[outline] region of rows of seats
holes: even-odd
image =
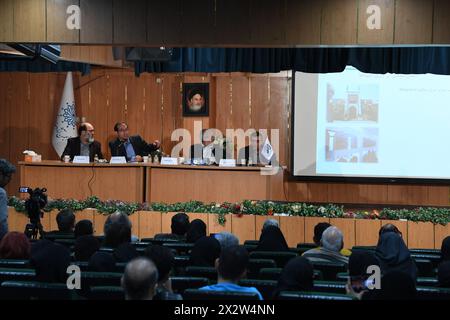
[[[90,272],[87,262],[74,261],[74,264],[79,266],[81,271],[81,290],[68,290],[65,284],[51,284],[35,282],[35,271],[31,269],[28,260],[0,260],[0,299],[17,299],[124,299],[124,294],[120,282],[125,267],[125,263],[117,263],[114,272]],[[173,275],[171,279],[174,292],[182,294],[185,299],[256,299],[253,294],[234,294],[199,291],[198,288],[215,283],[217,279],[217,271],[211,267],[189,266],[189,252],[192,248],[193,244],[168,240],[142,239],[142,241],[133,244],[141,255],[149,245],[156,244],[170,248],[175,254],[175,266]],[[239,284],[243,286],[256,287],[266,300],[271,298],[283,268],[289,260],[312,248],[314,244],[300,244],[289,252],[256,252],[257,241],[245,241],[245,247],[250,251],[250,260],[247,279],[242,280]],[[314,271],[314,285],[313,292],[284,292],[280,294],[280,299],[311,300],[323,299],[328,300],[352,300],[346,295],[347,269],[346,264],[328,263],[313,263]],[[439,250],[412,249],[411,252],[418,268],[417,290],[420,299],[450,299],[450,289],[437,288],[436,267],[440,260],[440,254]],[[53,239],[73,250],[74,239]],[[374,250],[374,247],[359,247],[352,247],[352,251],[363,250]],[[101,251],[112,252],[112,248],[100,248]]]

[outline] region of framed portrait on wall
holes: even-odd
[[[192,116],[193,117],[204,117],[209,116],[209,83],[183,83],[183,116],[186,117]]]

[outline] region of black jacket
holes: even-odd
[[[249,145],[245,147],[239,150],[238,155],[237,164],[241,165],[241,160],[245,160],[246,161],[246,165],[248,165],[249,159],[252,158],[253,165],[260,164],[262,164],[275,165],[276,161],[274,161],[275,159],[275,154],[270,161],[269,161],[261,156],[259,148],[256,155],[253,150],[252,154],[253,153],[251,156],[250,153],[250,147]]]
[[[73,160],[75,156],[79,156],[81,152],[80,147],[81,141],[79,137],[74,137],[76,138],[69,138],[67,142],[67,144],[61,157],[61,159],[63,159],[65,155],[69,155],[71,158],[71,160]],[[101,151],[101,146],[100,142],[96,141],[95,141],[89,145],[89,150],[90,162],[94,162],[95,155],[97,155],[99,159],[104,159],[103,155]]]
[[[149,155],[152,152],[157,150],[154,144],[149,144],[143,139],[138,135],[134,136],[131,136],[129,139],[136,155],[143,156]],[[127,157],[126,151],[124,143],[117,138],[109,143],[109,147],[111,152],[111,155],[115,157],[120,156]]]

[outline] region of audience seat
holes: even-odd
[[[29,260],[24,260],[6,259],[0,259],[0,268],[29,268]]]
[[[259,277],[258,278],[262,280],[278,280],[280,276],[283,269],[281,268],[262,268],[259,273]],[[319,270],[314,270],[314,280],[323,280],[323,276],[321,271]]]
[[[249,253],[250,253],[256,250],[257,249],[257,245],[254,245],[244,244],[244,246]]]
[[[121,281],[122,273],[110,272],[81,272],[81,283],[82,287],[105,286],[121,286]]]
[[[298,255],[297,254],[293,252],[272,252],[258,251],[254,251],[250,253],[250,259],[271,259],[275,261],[277,265],[277,267],[283,268],[287,263],[290,259],[294,258]]]
[[[315,270],[319,270],[322,272],[323,276],[323,280],[330,281],[335,281],[338,273],[347,271],[347,265],[343,263],[320,262],[314,262],[313,266]]]
[[[318,292],[324,292],[342,294],[346,294],[346,283],[334,281],[314,281],[314,287],[313,291]]]
[[[414,259],[418,270],[418,277],[429,277],[434,275],[433,272],[433,265],[431,261],[427,259]]]
[[[208,285],[209,284],[209,280],[208,278],[196,277],[172,277],[170,278],[171,280],[172,288],[175,293],[183,294],[186,289],[194,289],[203,287]]]
[[[75,261],[70,264],[77,265],[80,269],[82,271],[90,271],[88,270],[89,268],[89,262],[85,261]]]
[[[327,293],[319,292],[295,292],[285,291],[280,293],[279,298],[281,300],[339,300],[348,301],[353,300],[350,296],[342,294]]]
[[[203,277],[213,281],[217,281],[217,270],[213,267],[202,267],[190,266],[185,269],[186,273],[187,276],[194,277]]]
[[[353,246],[351,249],[351,251],[374,251],[376,248],[376,246]]]
[[[179,256],[175,256],[174,259],[174,266],[177,268],[183,268],[188,266],[189,264],[190,257],[189,256],[181,255]]]
[[[153,245],[162,245],[165,243],[173,243],[180,242],[180,241],[175,239],[169,238],[162,238],[158,239],[150,238],[144,238],[139,241],[141,242],[147,242]]]
[[[411,254],[419,254],[419,255],[423,254],[438,255],[440,256],[441,254],[441,250],[439,249],[410,249]]]
[[[145,250],[148,246],[152,245],[148,242],[135,242],[131,244],[137,249],[140,248],[142,248]]]
[[[171,249],[175,249],[176,250],[178,254],[188,254],[192,249],[194,245],[193,243],[177,242],[166,242],[162,244],[162,245]]]
[[[278,282],[273,280],[265,280],[245,279],[241,279],[238,284],[241,286],[248,287],[256,287],[266,301],[267,300],[272,299],[273,293],[276,287]]]
[[[348,272],[339,272],[336,276],[336,281],[341,282],[347,282],[349,277],[349,276]]]
[[[301,255],[305,252],[311,249],[316,248],[317,248],[317,245],[313,243],[299,243],[298,245],[297,243],[296,252],[299,254],[297,255]]]
[[[418,286],[417,289],[417,296],[419,300],[450,300],[450,288],[428,287],[422,286]]]
[[[124,300],[125,296],[124,291],[122,287],[112,286],[99,286],[97,287],[92,287],[90,288],[89,297],[88,295],[89,300]]]
[[[31,269],[26,269],[20,268],[16,269],[14,268],[0,268],[0,283],[2,283],[6,281],[31,281],[35,280],[35,276],[36,276],[35,270]]]
[[[259,296],[255,293],[233,292],[213,291],[209,291],[194,289],[187,289],[183,295],[184,300],[259,300]]]
[[[417,284],[418,286],[435,287],[438,285],[438,279],[434,277],[418,277],[417,280]]]
[[[28,300],[32,299],[47,300],[73,300],[79,298],[75,291],[68,289],[65,283],[45,283],[30,281],[6,281],[1,284],[0,293],[1,299]]]
[[[431,261],[432,265],[432,268],[437,268],[441,261],[441,255],[439,254],[418,254],[416,253],[411,255],[414,260],[427,260]]]
[[[256,246],[259,245],[259,240],[246,240],[245,242],[244,240],[244,245]]]
[[[275,268],[276,264],[274,260],[268,259],[250,259],[249,261],[248,268],[248,272],[247,277],[253,279],[257,279],[259,275],[260,270],[263,268]]]

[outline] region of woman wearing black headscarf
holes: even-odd
[[[450,261],[441,262],[438,268],[438,283],[439,287],[448,288],[450,288]]]
[[[267,226],[262,232],[260,238],[259,243],[255,251],[289,251],[288,245],[281,231],[278,227],[274,226]]]
[[[441,250],[441,262],[450,261],[450,236],[448,236],[442,241]]]
[[[189,262],[191,266],[195,266],[214,267],[216,259],[220,257],[221,247],[219,241],[212,237],[203,237],[195,242],[194,246],[191,252]]]
[[[411,256],[409,251],[402,238],[399,234],[392,232],[381,234],[378,244],[376,248],[375,255],[380,264],[381,271],[383,275],[391,271],[399,271],[407,273],[412,279],[416,280],[417,276],[417,268]]]
[[[201,238],[207,235],[207,231],[206,230],[207,226],[206,225],[203,221],[199,219],[196,219],[191,222],[188,230],[186,236],[186,242],[190,243],[194,243]]]
[[[278,284],[273,294],[274,298],[277,298],[281,291],[308,291],[312,290],[313,286],[313,268],[307,258],[301,257],[297,257],[292,259],[288,262],[284,268],[278,281]]]
[[[59,244],[54,243],[48,240],[40,240],[32,246],[31,252],[30,263],[31,267],[35,269],[36,273],[36,281],[52,283],[65,283],[68,276],[67,269],[71,261],[70,251],[65,247]]]
[[[415,280],[408,274],[404,272],[396,270],[387,272],[381,279],[380,289],[376,290],[371,290],[363,296],[363,300],[407,300],[409,301],[417,299],[417,294]]]

